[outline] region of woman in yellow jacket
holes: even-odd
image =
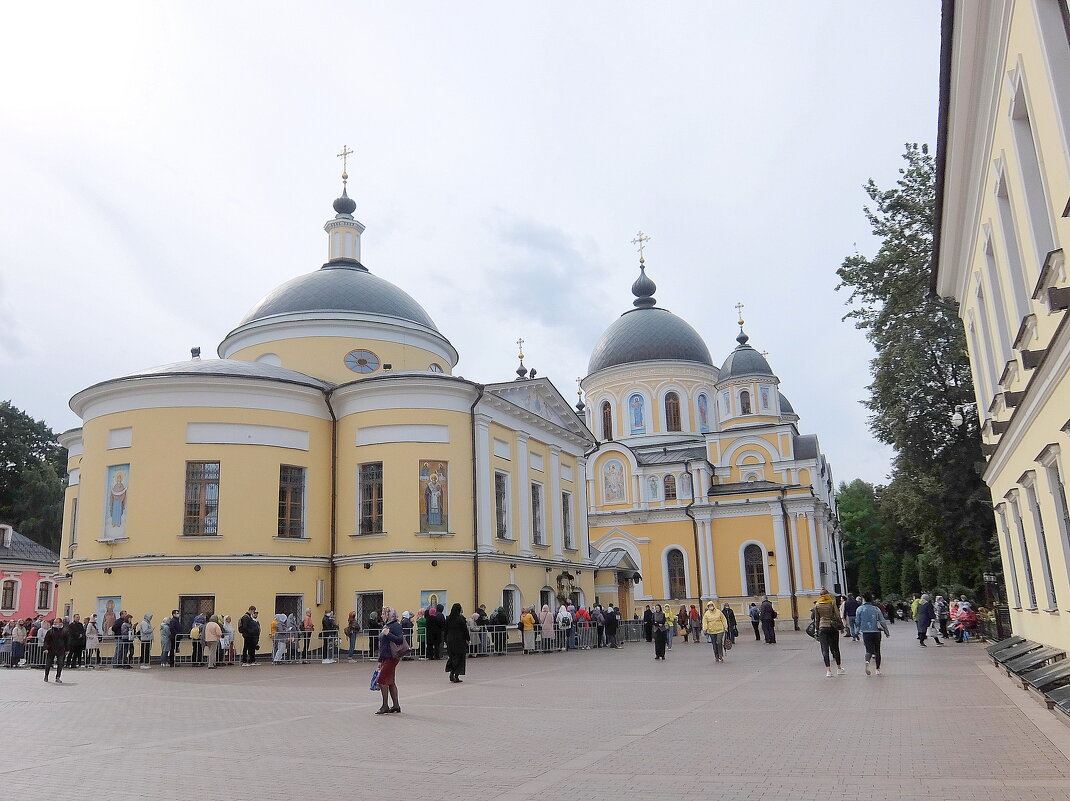
[[[727,621],[723,613],[717,608],[715,602],[709,601],[702,619],[702,629],[712,644],[717,662],[724,662],[724,640],[727,629]]]

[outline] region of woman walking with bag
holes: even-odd
[[[813,615],[816,631],[816,637],[819,642],[827,678],[834,677],[831,669],[830,652],[837,665],[837,675],[842,675],[846,672],[841,665],[841,658],[839,646],[839,634],[844,627],[834,598],[824,589],[813,611]]]
[[[396,681],[396,667],[401,658],[397,654],[397,646],[404,645],[404,637],[397,611],[389,607],[384,607],[382,614],[383,627],[379,633],[378,685],[382,693],[382,706],[374,714],[400,713],[399,697]]]
[[[445,634],[445,639],[447,654],[446,670],[449,674],[449,681],[456,683],[462,683],[460,676],[465,674],[467,653],[470,641],[470,633],[467,621],[459,603],[454,603],[446,619]]]
[[[724,644],[728,629],[728,623],[723,613],[717,609],[714,601],[709,601],[702,622],[702,629],[713,646],[716,662],[724,662]]]

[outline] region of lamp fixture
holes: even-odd
[[[950,420],[953,427],[958,428],[962,426],[964,422],[963,412],[970,411],[976,412],[977,405],[974,401],[966,404],[956,405]]]

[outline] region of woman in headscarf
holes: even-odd
[[[667,632],[668,626],[666,616],[663,611],[661,604],[656,604],[653,614],[652,622],[654,635],[655,653],[655,660],[659,659],[664,661],[667,641]]]
[[[681,604],[678,612],[676,616],[677,629],[681,636],[684,644],[688,643],[688,638],[690,630],[690,617],[686,605]]]
[[[395,674],[399,659],[395,657],[395,647],[404,643],[403,631],[396,610],[385,606],[382,611],[383,626],[379,634],[379,658],[378,667],[379,671],[378,684],[382,694],[382,707],[374,714],[401,713]]]
[[[534,612],[534,607],[529,609],[525,609],[521,617],[519,627],[521,632],[523,644],[523,652],[527,654],[535,652],[535,630],[536,622]]]
[[[837,666],[837,673],[841,675],[845,673],[841,665],[841,657],[839,647],[839,633],[844,628],[834,598],[824,589],[814,608],[813,615],[817,637],[826,671],[826,677],[830,678],[834,675],[831,668],[830,653]]]
[[[417,642],[417,646],[416,651],[418,656],[425,656],[426,641],[427,609],[423,608],[418,611],[415,625]]]
[[[222,638],[220,642],[221,658],[223,666],[233,664],[235,653],[234,648],[235,632],[231,616],[224,614],[221,626],[222,632]]]
[[[470,640],[470,630],[459,603],[454,603],[446,619],[445,634],[445,640],[447,655],[446,673],[448,671],[450,682],[461,683],[460,676],[465,674],[467,653]]]
[[[713,646],[716,662],[724,662],[724,642],[728,634],[728,622],[722,611],[718,610],[714,602],[710,600],[706,606],[706,611],[703,616],[702,623],[702,629]]]
[[[733,643],[738,636],[738,631],[736,617],[729,603],[726,601],[723,605],[721,611],[726,620],[727,626],[725,640]]]
[[[539,619],[541,631],[542,646],[544,652],[550,652],[554,650],[555,629],[554,628],[554,617],[548,604],[544,604],[540,613]]]
[[[287,638],[286,625],[286,615],[280,613],[275,615],[271,635],[273,646],[272,662],[276,665],[282,664],[285,656]]]

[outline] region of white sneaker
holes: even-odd
[[[845,675],[846,671],[842,667],[838,667],[840,668],[837,668],[837,675]]]
[[[865,672],[867,676],[871,675],[871,666],[869,661],[868,660],[865,664]]]
[[[881,676],[882,674],[880,670],[881,669],[876,669],[875,674],[877,676]]]
[[[834,676],[830,668],[826,672],[826,678],[831,678]]]

